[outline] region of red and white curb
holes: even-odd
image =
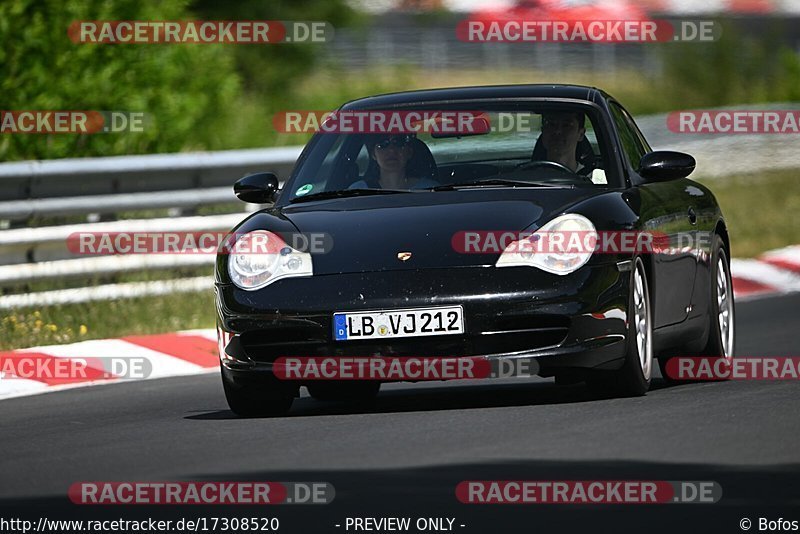
[[[751,298],[800,291],[800,244],[764,253],[756,259],[732,259],[731,264],[731,270],[733,279],[734,293],[737,300],[746,300]]]
[[[36,379],[22,378],[6,372],[0,372],[0,399],[22,396],[91,385],[129,382],[130,378],[109,376],[108,370],[99,368],[107,358],[144,360],[150,363],[148,379],[197,374],[218,371],[219,362],[216,332],[213,328],[166,334],[135,336],[128,336],[120,339],[92,340],[70,344],[35,347],[0,353],[0,371],[23,367],[18,363],[23,359],[29,367],[32,361],[47,371],[36,374]],[[56,359],[88,362],[81,373],[65,373],[51,372],[60,368]]]
[[[132,336],[117,339],[85,341],[71,344],[36,347],[0,353],[0,371],[8,366],[2,363],[15,359],[28,359],[50,363],[56,359],[83,359],[91,363],[110,358],[137,358],[148,361],[153,366],[147,379],[214,372],[218,372],[218,348],[215,329],[203,329],[167,334]],[[734,259],[731,266],[735,296],[738,301],[770,295],[800,291],[800,244],[766,253],[755,259]],[[90,370],[81,377],[55,377],[37,376],[36,380],[16,377],[0,372],[0,399],[29,395],[91,385],[128,382],[130,378],[120,377],[108,377],[107,370],[101,369]]]

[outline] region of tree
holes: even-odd
[[[179,151],[217,146],[224,134],[220,129],[225,114],[234,113],[241,86],[231,45],[183,44],[76,44],[68,38],[67,29],[74,20],[183,20],[192,18],[183,2],[148,3],[137,0],[88,0],[84,2],[55,0],[4,0],[0,5],[0,92],[3,96],[2,110],[83,110],[144,112],[146,116],[144,131],[140,133],[72,134],[0,134],[0,157],[4,160],[36,159]]]

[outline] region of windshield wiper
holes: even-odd
[[[434,191],[448,191],[460,188],[491,186],[526,187],[559,187],[564,186],[555,183],[537,182],[524,181],[501,179],[485,179],[481,180],[459,183],[441,185],[428,189]]]
[[[340,198],[360,196],[378,195],[404,193],[410,193],[406,190],[390,189],[362,188],[329,191],[325,191],[308,195],[293,198],[289,203],[297,203],[320,200],[335,198]]]

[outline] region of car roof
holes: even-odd
[[[609,96],[598,88],[578,85],[546,84],[520,84],[516,85],[480,86],[430,89],[400,92],[367,97],[348,102],[342,106],[341,110],[352,110],[428,102],[433,102],[467,100],[476,100],[542,98],[569,99],[598,103]]]

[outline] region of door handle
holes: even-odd
[[[691,206],[688,210],[688,218],[691,224],[695,225],[697,221],[697,216],[695,211]]]

